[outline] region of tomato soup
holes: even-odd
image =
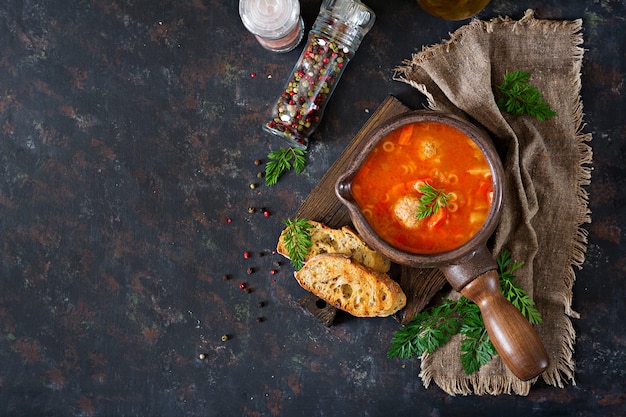
[[[467,242],[481,227],[488,217],[493,197],[493,182],[491,169],[483,152],[467,135],[457,129],[439,122],[415,122],[395,130],[379,141],[363,163],[351,182],[351,193],[366,219],[379,236],[392,246],[410,253],[429,255],[450,251]],[[425,195],[424,183],[445,194],[445,200],[439,199],[439,206],[436,213],[422,217],[417,216],[421,198]]]

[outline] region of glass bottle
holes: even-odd
[[[461,20],[469,18],[481,11],[491,0],[417,0],[418,4],[427,12],[437,17],[447,20]]]
[[[304,149],[308,147],[310,136],[317,127],[327,104],[346,66],[358,48],[363,38],[373,26],[375,19],[374,12],[358,0],[324,0],[317,18],[309,34],[307,42],[286,84],[273,109],[271,118],[264,126],[265,131],[286,139],[293,146]]]
[[[300,14],[300,5],[299,0],[240,0],[239,5],[239,13],[243,23],[247,30],[253,34],[261,46],[268,50],[275,52],[287,52],[292,50],[299,44],[303,37],[304,33],[304,25],[303,20]]]

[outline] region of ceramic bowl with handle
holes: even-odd
[[[346,172],[338,178],[335,188],[338,198],[348,209],[353,225],[368,244],[397,264],[420,268],[440,268],[453,288],[474,302],[479,306],[491,340],[505,364],[520,380],[529,380],[541,374],[547,367],[549,362],[545,348],[532,326],[510,302],[500,293],[497,265],[487,247],[487,242],[500,222],[504,187],[504,176],[502,164],[488,134],[481,129],[457,116],[433,111],[411,111],[384,122],[369,132],[362,142]],[[411,252],[394,246],[380,236],[368,221],[363,210],[355,200],[352,188],[355,177],[377,145],[391,133],[410,124],[431,122],[444,124],[460,131],[472,140],[485,157],[490,169],[493,191],[491,204],[486,219],[480,228],[465,243],[440,253],[424,254]]]

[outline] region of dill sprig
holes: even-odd
[[[293,167],[296,173],[299,174],[303,171],[306,165],[305,151],[301,149],[291,147],[285,148],[281,147],[279,151],[274,151],[268,154],[268,161],[265,168],[265,182],[267,186],[275,185],[282,175]]]
[[[309,230],[313,227],[305,218],[295,218],[294,220],[288,219],[283,222],[286,227],[285,231],[284,240],[285,248],[286,248],[292,265],[295,270],[301,269],[304,264],[304,260],[312,243]]]
[[[437,189],[435,188],[427,182],[424,182],[418,186],[418,191],[423,194],[420,198],[418,208],[416,214],[416,219],[421,219],[428,217],[437,213],[440,207],[446,206],[450,197],[450,193],[445,193],[444,189]]]
[[[448,343],[451,337],[459,333],[463,335],[460,347],[461,354],[460,359],[464,370],[467,374],[471,374],[479,370],[481,366],[489,362],[497,353],[489,338],[478,306],[462,295],[459,300],[452,300],[444,297],[441,304],[428,310],[422,311],[413,318],[410,323],[399,329],[393,336],[388,353],[388,358],[401,358],[406,359],[432,352]],[[531,324],[541,323],[541,316],[534,306],[534,302],[520,287],[513,283],[515,277],[514,272],[522,266],[524,262],[515,262],[511,260],[510,251],[505,250],[497,257],[498,271],[502,293],[510,302],[518,308]]]
[[[543,99],[541,92],[535,87],[529,84],[530,73],[522,71],[513,71],[511,72],[507,70],[504,77],[504,82],[500,85],[494,85],[502,94],[497,104],[500,109],[515,115],[528,115],[542,121],[557,115]]]

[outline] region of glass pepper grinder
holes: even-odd
[[[309,142],[309,138],[320,122],[324,110],[346,66],[358,48],[363,38],[373,26],[375,19],[374,12],[358,0],[324,0],[317,18],[309,34],[307,42],[295,66],[283,91],[274,106],[271,119],[264,125],[264,130],[270,133],[287,139],[290,144],[301,149],[307,149]]]
[[[295,48],[303,38],[304,32],[304,23],[300,13],[300,5],[299,0],[240,0],[239,5],[239,13],[243,23],[247,30],[253,34],[261,46],[270,51],[275,52],[288,52]]]

